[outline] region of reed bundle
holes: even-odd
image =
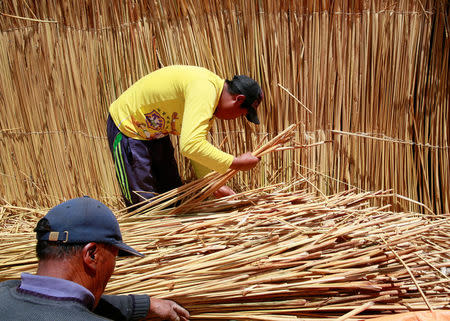
[[[125,241],[145,254],[144,258],[120,259],[107,288],[107,293],[142,293],[175,300],[188,308],[194,320],[287,320],[299,317],[306,320],[343,320],[361,312],[368,318],[384,312],[399,312],[448,308],[450,303],[449,248],[450,217],[446,215],[427,215],[412,213],[400,213],[389,211],[389,206],[373,206],[371,201],[392,196],[390,192],[358,193],[354,190],[321,198],[305,191],[289,192],[291,185],[303,182],[276,185],[238,195],[232,200],[198,202],[191,210],[194,214],[171,215],[167,210],[128,217],[118,216]],[[23,271],[33,272],[36,263],[33,254],[33,233],[13,233],[3,232],[0,237],[3,246],[0,250],[0,274],[3,279],[15,278]]]
[[[229,169],[226,173],[222,174],[215,172],[208,174],[205,178],[197,180],[157,196],[149,200],[145,200],[140,203],[141,207],[134,211],[130,212],[127,216],[131,216],[146,210],[157,211],[175,204],[182,204],[169,212],[175,214],[185,212],[210,196],[222,186],[226,184],[232,177],[238,173],[238,170]],[[252,154],[257,157],[261,157],[275,151],[305,147],[293,142],[290,146],[284,147],[282,146],[293,139],[299,124],[292,124],[266,143],[261,142],[257,148]],[[122,210],[126,211],[127,209]]]

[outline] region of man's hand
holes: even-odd
[[[149,320],[157,320],[180,321],[185,321],[189,320],[190,316],[189,312],[185,309],[173,301],[169,300],[160,299],[152,297],[150,299],[150,307],[149,312],[146,319]]]
[[[257,165],[260,160],[260,158],[256,157],[249,152],[246,153],[234,158],[230,168],[234,170],[241,170],[245,171],[249,170],[253,168]]]
[[[225,186],[220,187],[218,190],[213,193],[216,198],[226,197],[227,196],[234,195],[236,194],[232,189],[227,186],[223,185]]]

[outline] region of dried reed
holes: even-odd
[[[136,80],[163,65],[190,64],[206,67],[227,78],[237,74],[248,74],[261,82],[266,98],[260,110],[261,125],[257,128],[242,121],[215,122],[210,137],[213,142],[234,155],[253,150],[263,136],[274,137],[288,124],[301,122],[296,139],[302,146],[323,140],[333,142],[308,151],[294,150],[267,158],[259,168],[251,173],[239,173],[229,181],[232,188],[240,191],[305,177],[325,195],[353,187],[372,191],[393,189],[396,193],[423,204],[436,213],[450,213],[449,187],[449,73],[448,8],[444,1],[305,1],[240,1],[180,0],[115,2],[40,0],[26,1],[10,0],[0,2],[0,94],[3,108],[0,120],[0,194],[5,203],[30,207],[52,206],[64,199],[88,194],[116,208],[122,206],[104,131],[108,105]],[[397,210],[422,211],[423,206],[392,196]],[[180,171],[188,182],[193,178],[188,162],[179,156]],[[377,140],[345,133],[384,138],[389,140]]]
[[[210,196],[222,186],[226,184],[239,171],[230,169],[226,173],[222,174],[215,172],[208,174],[205,178],[194,181],[190,183],[157,196],[149,200],[145,200],[140,203],[140,208],[125,215],[130,216],[146,210],[157,211],[175,204],[182,204],[170,211],[170,215],[185,212]],[[298,124],[292,124],[272,139],[264,144],[261,142],[257,148],[252,154],[257,157],[261,157],[275,151],[289,149],[299,148],[304,147],[294,143],[293,142],[292,146],[283,148],[283,145],[290,141],[295,134]],[[127,208],[122,211],[129,210]]]
[[[367,318],[385,313],[449,308],[450,280],[445,271],[449,266],[449,248],[450,216],[425,216],[415,213],[400,213],[389,211],[388,206],[378,207],[370,205],[374,199],[383,200],[393,195],[389,192],[363,193],[348,191],[323,198],[305,191],[289,192],[283,191],[292,184],[283,184],[240,194],[233,200],[199,202],[192,210],[194,214],[171,215],[164,211],[119,218],[125,241],[147,255],[143,258],[120,259],[107,288],[107,293],[142,293],[178,301],[189,309],[193,320],[282,320],[300,317],[306,320],[330,319],[335,320],[351,319],[360,312]],[[23,271],[33,272],[36,262],[33,255],[33,232],[15,233],[1,232],[0,241],[8,246],[0,248],[0,273],[2,279],[15,278]],[[228,209],[223,212],[216,210],[221,207]]]

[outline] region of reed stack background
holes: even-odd
[[[106,136],[106,120],[109,104],[134,82],[151,71],[170,64],[189,64],[206,67],[229,80],[234,74],[247,74],[260,81],[266,97],[259,111],[261,126],[253,126],[242,120],[216,122],[210,137],[214,144],[235,155],[255,149],[262,140],[272,138],[293,123],[300,123],[296,136],[296,142],[306,145],[327,141],[312,147],[274,153],[265,157],[255,171],[237,174],[229,184],[238,192],[299,178],[308,182],[302,187],[328,195],[354,188],[360,191],[393,190],[392,201],[396,210],[432,213],[450,213],[449,142],[450,138],[449,103],[449,2],[444,0],[428,1],[288,1],[256,0],[56,1],[30,1],[9,0],[0,2],[0,203],[40,208],[52,206],[67,198],[89,195],[117,208],[122,206]],[[179,157],[180,172],[188,182],[193,176],[186,161]]]

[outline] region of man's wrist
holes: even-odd
[[[145,319],[148,315],[150,308],[151,303],[150,298],[148,295],[131,295],[133,304],[133,309],[130,320],[141,320]]]

